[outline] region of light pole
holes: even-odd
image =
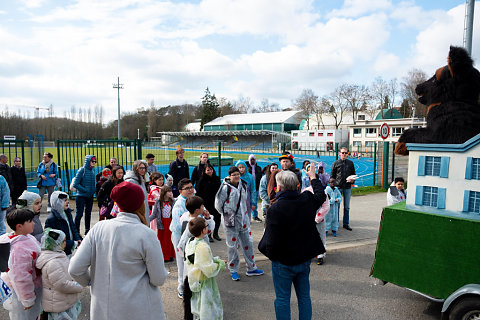
[[[115,84],[114,82],[113,87],[117,89],[118,105],[118,140],[121,140],[121,132],[120,115],[120,103],[119,90],[122,89],[123,89],[123,84],[120,84],[119,81],[119,77],[117,77],[117,83]]]

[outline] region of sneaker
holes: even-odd
[[[336,237],[337,235],[336,231],[332,231],[333,236]]]
[[[248,271],[247,270],[246,275],[249,276],[260,276],[264,274],[264,271],[258,269],[254,269],[256,270]]]
[[[322,258],[317,258],[317,265],[323,265],[324,261],[324,259]]]
[[[178,298],[183,299],[183,293],[178,293]]]
[[[264,222],[258,217],[254,217],[253,220],[260,222]]]
[[[211,234],[208,235],[209,241],[211,243],[215,242],[214,241]]]
[[[240,279],[240,278],[237,272],[232,272],[234,273],[231,273],[232,280],[235,281],[239,281]]]

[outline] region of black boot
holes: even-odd
[[[209,241],[210,242],[212,242],[210,243],[214,242],[214,241],[211,234],[208,235]]]
[[[213,233],[213,238],[219,241],[223,240],[219,237],[218,232],[219,231]]]

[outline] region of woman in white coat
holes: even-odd
[[[112,189],[111,199],[116,202],[120,210],[116,219],[97,222],[87,235],[71,261],[69,268],[70,275],[79,283],[84,286],[91,285],[91,301],[90,316],[92,320],[106,319],[165,319],[161,293],[159,288],[165,281],[167,276],[161,246],[154,231],[149,229],[146,222],[143,190],[137,185],[127,182],[123,182]]]

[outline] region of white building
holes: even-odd
[[[348,127],[353,124],[357,121],[368,120],[372,120],[375,116],[361,111],[357,111],[355,122],[354,119],[352,111],[345,111],[342,113],[337,113],[335,116],[329,113],[318,116],[314,114],[310,115],[308,125],[306,120],[303,120],[300,126],[299,130],[313,130],[336,129],[341,129],[348,130]]]
[[[341,146],[345,145],[346,147],[348,144],[348,130],[336,130],[333,129],[329,130],[294,130],[291,132],[292,150],[306,150],[329,151],[334,150],[337,142]]]
[[[461,144],[407,144],[409,155],[408,194],[406,206],[407,209],[427,212],[471,219],[480,220],[480,134]],[[463,231],[459,230],[459,235]]]

